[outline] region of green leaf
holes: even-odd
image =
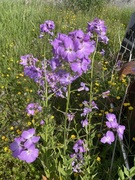
[[[128,177],[130,177],[130,173],[128,169],[124,166],[124,174]]]
[[[130,175],[132,178],[135,174],[135,166],[131,168],[130,171]]]
[[[124,172],[119,168],[118,173],[118,174],[120,178],[120,180],[125,180]]]
[[[59,166],[61,165],[58,166],[58,170],[63,176],[67,176],[67,174],[64,170],[64,169]]]

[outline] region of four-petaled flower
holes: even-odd
[[[81,121],[82,127],[84,127],[88,126],[89,122],[88,124],[88,119],[83,120]]]
[[[38,112],[42,111],[42,107],[37,103],[31,103],[29,104],[28,104],[26,108],[27,114],[35,116],[33,115],[37,112]]]
[[[26,163],[31,163],[36,160],[37,156],[38,158],[39,151],[36,147],[35,149],[35,145],[31,145],[28,149],[24,150],[22,150],[20,154],[18,156],[19,159],[28,162]]]
[[[31,163],[37,159],[39,150],[35,147],[36,143],[39,141],[40,137],[36,136],[34,136],[35,132],[35,129],[33,128],[30,129],[26,131],[23,131],[20,137],[14,139],[14,143],[13,141],[10,145],[10,149],[12,152],[13,157],[18,158],[21,160],[28,162],[26,163]]]
[[[106,120],[106,126],[111,129],[113,130],[111,131],[108,131],[107,131],[106,135],[101,138],[101,142],[104,143],[106,143],[111,144],[114,140],[114,134],[112,131],[113,131],[116,132],[117,132],[117,134],[121,141],[122,139],[123,141],[123,136],[125,128],[125,126],[118,124],[115,114],[109,113],[106,115],[107,122]]]
[[[24,143],[24,146],[28,148],[33,144],[37,143],[39,141],[40,137],[36,136],[34,136],[35,132],[35,129],[33,128],[30,129],[26,131],[23,131],[22,136],[21,134],[22,138],[23,138],[27,141]]]
[[[85,86],[87,85],[83,82],[82,81],[80,85],[82,86],[77,90],[80,91],[84,91],[82,90],[89,91],[89,88]]]
[[[123,140],[123,136],[125,128],[125,126],[121,125],[120,124],[117,128],[117,133],[120,139]]]
[[[15,141],[10,144],[10,149],[12,152],[13,157],[15,157],[16,158],[20,153],[23,149],[22,144],[21,144],[23,139],[21,138],[23,137],[17,137],[19,138],[15,138],[14,140]]]
[[[111,131],[107,131],[107,133],[102,137],[100,141],[103,143],[105,143],[112,144],[110,143],[114,142],[115,138],[114,137],[114,133]]]
[[[76,153],[81,153],[79,152],[84,153],[86,151],[84,147],[84,141],[80,139],[75,143],[75,146],[74,144],[73,148]]]
[[[109,113],[106,115],[106,119],[109,121],[106,121],[106,126],[109,128],[117,128],[118,126],[117,120],[115,115],[111,113]]]
[[[50,20],[45,21],[42,25],[41,23],[40,28],[41,33],[39,37],[40,37],[40,38],[44,36],[43,32],[44,33],[47,33],[51,35],[52,36],[53,36],[53,32],[50,31],[53,30],[54,30],[55,26],[54,22]]]
[[[75,113],[68,113],[67,116],[67,118],[69,122],[73,120],[75,116]]]

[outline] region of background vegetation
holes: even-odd
[[[127,26],[131,15],[135,11],[132,9],[118,8],[106,3],[102,0],[93,1],[83,0],[64,1],[64,3],[57,3],[54,5],[50,3],[47,3],[43,0],[32,0],[34,1],[26,0],[0,0],[0,48],[0,97],[0,179],[3,180],[15,179],[13,180],[36,179],[41,179],[42,168],[35,163],[35,167],[23,163],[18,160],[13,158],[9,149],[9,143],[13,141],[13,138],[21,134],[22,130],[28,127],[31,127],[32,122],[30,118],[25,116],[25,108],[27,104],[33,100],[38,99],[36,92],[37,88],[34,83],[24,76],[22,72],[22,68],[19,64],[21,55],[32,54],[40,60],[44,56],[50,58],[48,45],[48,41],[43,41],[38,38],[40,33],[39,26],[46,20],[52,20],[56,23],[55,36],[57,32],[66,33],[76,29],[81,29],[85,31],[86,24],[97,17],[105,21],[108,29],[107,34],[110,40],[108,45],[104,47],[106,52],[105,61],[106,62],[103,66],[109,73],[113,65]],[[102,164],[98,164],[96,168],[98,167],[99,177],[105,178],[101,174],[106,173],[105,179],[108,179],[108,161],[103,161],[104,165],[102,168]],[[115,165],[120,165],[122,161],[122,157],[118,154],[116,156],[121,158],[117,159]],[[99,89],[100,81],[95,83],[95,90]],[[118,170],[117,167],[114,171],[114,179],[116,179]],[[97,62],[100,62],[101,57],[97,55]],[[98,117],[102,117],[102,111],[98,113]],[[103,150],[102,157],[104,157],[106,152]],[[59,102],[58,106],[62,105],[63,102]],[[84,77],[89,80],[89,75]],[[106,151],[112,149],[106,147]],[[78,99],[79,95],[77,95],[76,102]],[[108,79],[103,82],[107,83]],[[117,98],[119,96],[114,93]]]

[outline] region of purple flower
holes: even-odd
[[[28,106],[26,108],[27,114],[35,116],[33,115],[37,112],[38,112],[42,111],[42,107],[37,104],[39,103],[32,103],[28,104]]]
[[[111,113],[107,113],[109,114],[106,114],[106,119],[111,122],[116,121],[116,117],[115,114]]]
[[[77,58],[82,59],[85,57],[88,58],[89,55],[94,52],[95,48],[95,41],[91,41],[87,42],[84,41],[80,43],[79,41],[75,41],[75,45]]]
[[[83,103],[85,107],[83,109],[83,114],[82,112],[81,116],[86,116],[91,112],[92,112],[93,109],[98,109],[97,104],[93,101],[92,100],[91,105],[90,107],[89,102],[85,101]]]
[[[46,79],[48,83],[50,88],[50,92],[53,92],[58,98],[58,96],[64,98],[64,93],[66,93],[67,89],[67,85],[71,83],[72,82],[72,78],[69,73],[68,73],[64,70],[59,70],[56,72],[51,72],[50,74],[50,72],[46,74]]]
[[[70,115],[68,112],[67,117],[69,122],[73,120],[75,116],[75,114],[74,113],[70,113]]]
[[[105,98],[109,96],[110,92],[108,89],[107,91],[102,93],[102,97]]]
[[[93,21],[88,23],[87,31],[89,31],[93,33],[94,32],[96,32],[99,36],[101,33],[106,34],[107,28],[105,25],[105,22],[104,21],[97,18],[96,17]]]
[[[35,65],[38,60],[38,59],[33,57],[33,55],[29,54],[27,55],[21,56],[21,60],[20,64],[24,66],[24,67],[27,66],[35,66]]]
[[[69,37],[67,37],[69,36],[65,37],[63,41],[63,45],[60,50],[60,54],[63,59],[69,62],[71,62],[75,60],[76,59],[76,55],[75,48],[73,40]]]
[[[50,31],[53,30],[54,30],[55,26],[54,22],[50,20],[48,20],[44,22],[45,23],[40,25],[40,30],[41,32],[40,37],[43,37],[43,34],[41,33],[47,33],[53,36],[53,32]]]
[[[103,35],[99,35],[101,36],[98,36],[98,41],[103,42],[105,44],[107,44],[109,40],[107,36]]]
[[[40,137],[36,136],[34,136],[35,132],[35,129],[33,128],[30,129],[26,131],[23,131],[22,135],[21,135],[26,141],[24,144],[24,146],[28,148],[33,144],[37,143],[39,141]]]
[[[123,140],[123,133],[124,135],[125,126],[121,125],[118,125],[117,130],[116,128],[117,132],[117,133],[120,139]]]
[[[40,122],[40,125],[44,125],[45,123],[44,119],[43,121],[42,119]]]
[[[36,147],[35,149],[35,145],[31,145],[28,149],[24,150],[20,153],[18,157],[19,159],[28,162],[26,163],[31,163],[35,161],[38,156],[39,151]]]
[[[77,39],[80,43],[84,41],[86,42],[90,41],[90,37],[89,34],[86,34],[81,30],[80,29],[78,30],[73,31],[68,34],[69,36],[70,37],[74,40],[76,41]]]
[[[59,67],[60,67],[61,63],[60,65],[60,60],[57,58],[53,57],[49,62],[50,66],[53,71]]]
[[[105,22],[104,21],[97,18],[95,19],[94,20],[94,21],[88,23],[87,32],[90,33],[96,33],[98,37],[98,41],[102,42],[106,44],[107,44],[109,39],[108,38],[106,35],[107,29],[106,25],[105,27]]]
[[[81,115],[81,116],[85,116],[91,112],[92,112],[92,109],[88,107],[84,107],[83,112]]]
[[[80,85],[82,86],[77,90],[80,91],[84,91],[82,90],[89,91],[89,89],[90,88],[86,87],[86,84],[82,82],[81,83]]]
[[[120,60],[118,60],[116,64],[116,69],[119,71],[120,70],[122,65],[122,61]]]
[[[69,33],[69,37],[70,37],[74,40],[79,40],[81,43],[84,39],[84,35],[85,36],[84,32],[81,30],[76,30],[74,31],[73,31]]]
[[[84,59],[78,59],[75,61],[71,63],[70,64],[71,70],[76,73],[80,76],[84,73],[86,73],[89,68],[90,70],[90,66],[91,60],[87,58],[82,58]]]
[[[24,70],[24,74],[27,76],[28,76],[36,82],[40,82],[40,81],[42,77],[42,73],[41,69],[34,66],[25,66]]]
[[[106,116],[106,117],[108,121],[106,121],[106,126],[109,128],[113,128],[114,129],[118,127],[118,125],[117,120],[115,115],[111,113],[108,113]]]
[[[13,157],[18,158],[21,160],[28,162],[26,163],[30,163],[34,161],[35,161],[35,160],[38,156],[38,149],[35,148],[35,144],[39,141],[40,137],[36,136],[34,136],[35,132],[35,129],[33,128],[30,129],[26,131],[23,131],[23,132],[19,138],[15,138],[13,143],[10,144],[10,148],[12,152]]]
[[[113,128],[114,129],[118,127],[118,125],[117,121],[112,121],[114,122],[108,121],[107,120],[106,125],[108,128]]]
[[[23,144],[21,144],[23,139],[20,137],[16,138],[13,140],[15,141],[10,144],[10,149],[12,152],[13,157],[16,157],[14,158],[18,157],[18,156],[21,152],[23,150],[22,145]]]
[[[73,148],[76,154],[77,153],[83,153],[87,150],[84,149],[84,141],[80,139],[75,143],[75,146],[74,144]]]
[[[103,48],[100,53],[103,57],[105,54],[105,50]]]
[[[54,22],[52,20],[48,20],[46,21],[45,22],[45,23],[48,29],[50,30],[54,30],[55,26]]]
[[[52,44],[53,48],[54,57],[61,58],[63,58],[65,62],[66,61],[71,61],[76,59],[76,54],[74,50],[75,46],[74,48],[74,44],[73,41],[68,35],[59,33],[57,37],[57,38],[54,39],[54,41],[51,41],[51,46]]]
[[[93,101],[92,100],[91,105],[92,109],[98,109],[97,104]]]
[[[88,124],[88,119],[83,120],[81,121],[82,127],[84,127],[88,126],[89,122]]]
[[[80,173],[82,170],[81,169],[84,163],[84,158],[82,153],[74,153],[69,156],[72,158],[73,158],[72,164],[72,168],[73,172]]]
[[[72,83],[74,79],[71,75],[70,73],[69,73],[65,70],[59,70],[56,74],[58,77],[59,83],[62,85],[67,85]]]
[[[106,135],[103,137],[102,137],[100,141],[105,144],[105,143],[112,144],[110,143],[114,142],[115,139],[114,134],[112,131],[107,131]]]
[[[89,102],[85,100],[86,101],[84,101],[81,103],[85,106],[88,106],[89,104]]]

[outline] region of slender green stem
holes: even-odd
[[[45,106],[47,109],[48,105],[48,84],[46,80],[45,82]]]
[[[89,97],[90,109],[91,107],[91,103],[93,99],[93,84],[94,70],[94,66],[95,58],[97,47],[98,42],[98,38],[97,37],[96,44],[96,48],[93,54],[91,68],[91,78],[90,76],[91,80],[90,87],[90,93],[89,91],[90,95]],[[90,112],[89,117],[89,124],[88,129],[87,140],[89,143],[90,138],[89,140],[89,136],[91,128],[91,120],[92,116]]]
[[[66,154],[67,144],[67,116],[69,107],[70,99],[71,88],[71,84],[69,84],[68,87],[67,99],[66,106],[65,116],[64,125],[64,156]]]

